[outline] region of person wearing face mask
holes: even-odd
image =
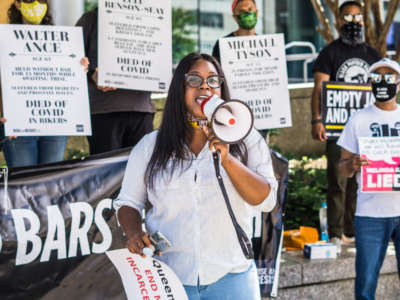
[[[3,151],[5,158],[8,167],[19,167],[43,164],[61,161],[63,158],[67,140],[67,136],[28,136],[24,137],[11,137],[3,143]],[[10,24],[41,25],[54,25],[47,0],[16,0],[9,9],[8,13]],[[89,63],[86,57],[80,61],[87,73]],[[2,124],[7,120],[1,119]]]
[[[356,214],[354,222],[356,245],[356,269],[355,296],[356,300],[367,299],[375,299],[375,293],[380,269],[382,265],[390,238],[394,243],[400,276],[400,203],[398,195],[391,193],[362,193],[359,184]],[[400,112],[400,107],[396,102],[396,95],[399,91],[400,73],[400,67],[398,63],[389,59],[383,59],[372,65],[370,69],[370,74],[372,90],[376,100],[375,104],[361,110],[350,117],[337,143],[341,148],[341,158],[339,164],[339,169],[343,176],[350,177],[356,176],[360,185],[360,172],[361,166],[368,165],[368,158],[360,158],[358,138],[365,137],[382,137],[399,136]],[[389,128],[389,130],[382,129]]]
[[[234,0],[232,3],[232,9],[233,17],[238,25],[240,27],[235,31],[224,37],[250,36],[255,34],[255,27],[257,23],[258,19],[258,11],[256,5],[255,0]],[[212,56],[216,58],[221,63],[220,56],[219,41],[217,41],[213,49]]]
[[[323,142],[326,141],[326,148],[328,164],[327,172],[328,184],[327,196],[328,212],[328,228],[331,241],[337,245],[338,252],[340,253],[342,238],[348,241],[353,241],[354,232],[353,221],[355,208],[357,184],[355,178],[348,178],[340,175],[338,168],[338,162],[340,158],[340,149],[336,144],[336,140],[327,140],[325,130],[321,116],[321,98],[322,82],[327,81],[335,81],[359,83],[362,84],[368,82],[368,72],[370,65],[379,60],[380,56],[377,51],[369,46],[364,42],[363,25],[363,18],[361,5],[355,1],[341,1],[339,9],[340,17],[339,21],[340,31],[340,37],[325,47],[320,53],[313,67],[314,77],[314,87],[311,104],[312,116],[312,138]]]

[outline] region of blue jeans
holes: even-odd
[[[384,218],[360,217],[356,216],[354,222],[356,246],[356,269],[355,298],[358,300],[374,300],[377,283],[380,270],[385,257],[389,241],[392,237],[395,246],[398,270],[400,276],[400,217]]]
[[[209,285],[184,286],[186,292],[188,296],[189,300],[261,300],[257,269],[254,262],[247,271],[240,273],[229,273],[216,282]]]
[[[18,137],[17,139],[7,140],[3,146],[3,150],[6,161],[8,167],[19,167],[50,163],[60,161],[63,159],[67,138],[64,136],[40,136],[42,137],[33,136],[31,137]]]

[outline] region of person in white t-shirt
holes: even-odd
[[[372,90],[376,100],[375,104],[361,110],[353,115],[346,125],[337,143],[341,148],[340,172],[344,175],[350,177],[357,174],[358,188],[356,215],[354,223],[356,244],[356,271],[355,294],[356,299],[375,299],[375,293],[380,269],[382,265],[390,239],[394,241],[398,265],[398,271],[400,276],[400,199],[397,194],[389,193],[362,193],[360,183],[360,172],[361,166],[369,164],[368,158],[361,158],[359,149],[358,138],[365,137],[381,137],[400,136],[400,130],[397,130],[400,123],[400,108],[396,101],[396,95],[399,91],[400,75],[400,67],[398,63],[389,59],[382,59],[371,66],[370,75]]]

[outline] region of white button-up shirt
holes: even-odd
[[[173,245],[163,252],[161,259],[174,270],[183,284],[195,286],[199,280],[201,285],[207,285],[215,282],[229,272],[237,273],[245,271],[249,268],[251,261],[246,259],[242,251],[215,174],[212,155],[207,143],[198,156],[192,155],[192,163],[190,167],[175,170],[171,178],[171,172],[159,173],[155,178],[153,191],[145,185],[145,172],[153,151],[157,135],[157,130],[147,135],[135,146],[130,155],[120,193],[114,204],[116,210],[123,206],[127,206],[137,209],[140,213],[144,209],[146,200],[152,204],[152,208],[148,211],[145,218],[146,227],[149,234],[160,230]],[[221,172],[235,217],[250,239],[252,231],[252,217],[256,211],[271,211],[276,204],[277,184],[273,171],[271,159],[268,147],[263,139],[255,129],[250,134],[244,141],[248,150],[248,167],[268,180],[271,190],[269,195],[259,206],[252,206],[246,203],[236,190],[222,166]]]

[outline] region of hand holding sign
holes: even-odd
[[[361,178],[362,192],[387,192],[398,191],[400,188],[400,137],[378,137],[374,138],[359,138],[359,146],[361,155],[365,160],[368,156],[369,161],[368,165],[362,165],[361,170]]]
[[[114,91],[116,90],[116,88],[105,86],[99,86],[98,83],[98,68],[96,68],[96,70],[92,75],[92,77],[91,77],[93,81],[97,86],[97,88],[103,92]]]

